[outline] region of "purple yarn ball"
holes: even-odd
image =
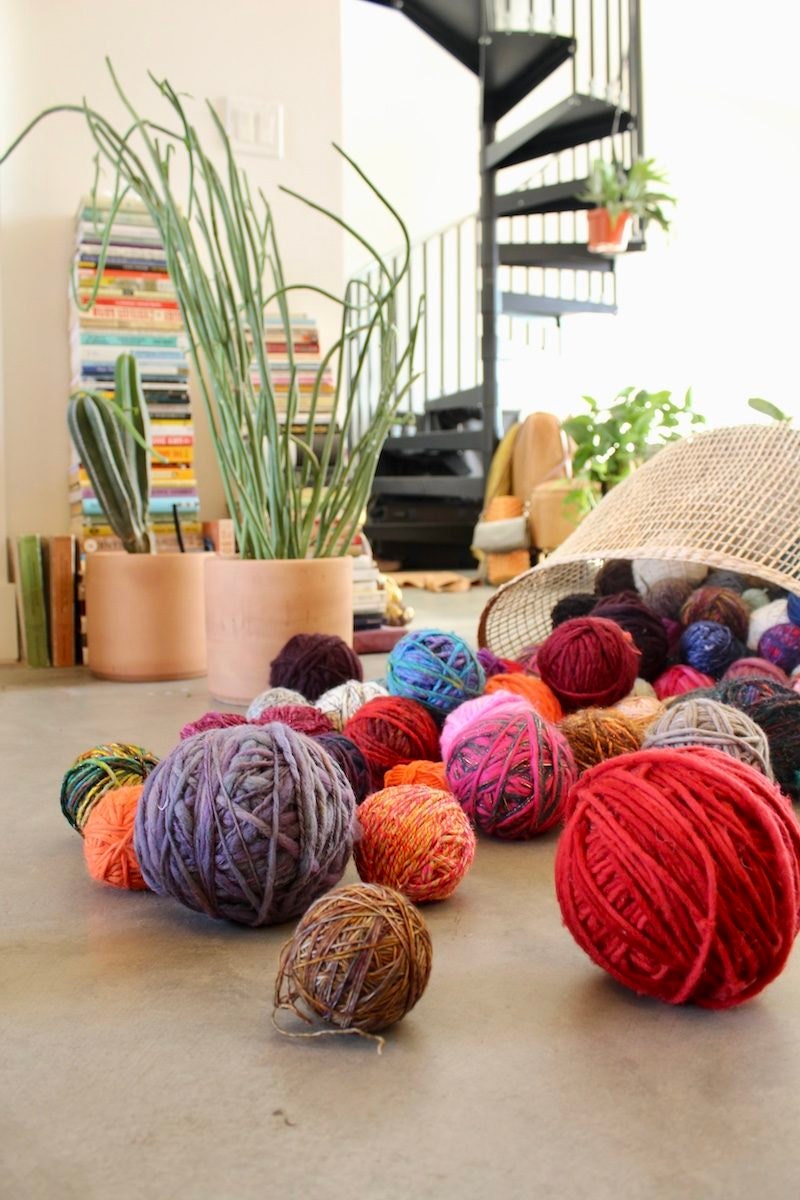
[[[478,661],[483,669],[485,676],[487,680],[493,676],[507,671],[507,666],[503,659],[494,654],[488,647],[483,647],[477,651],[476,656]]]
[[[775,664],[789,675],[800,663],[800,626],[792,623],[783,623],[767,629],[761,637],[758,643],[758,655]]]
[[[370,776],[368,766],[360,749],[351,739],[335,730],[318,735],[315,740],[341,769],[353,792],[357,804],[361,803],[370,792]]]
[[[700,671],[713,677],[720,677],[734,660],[746,655],[746,648],[727,626],[714,621],[702,620],[688,625],[681,638],[679,648],[682,661]]]
[[[194,910],[249,926],[276,924],[300,916],[315,899],[340,881],[352,849],[355,803],[352,789],[326,751],[310,738],[278,723],[261,728],[250,724],[215,730],[179,743],[148,778],[136,814],[134,847],[146,883],[157,894],[171,896]]]
[[[363,681],[363,668],[359,656],[342,638],[335,635],[313,634],[297,634],[286,643],[271,664],[269,682],[271,688],[282,687],[297,691],[308,700],[313,702],[329,689],[351,680]]]

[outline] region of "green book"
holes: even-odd
[[[32,667],[50,667],[48,644],[47,611],[41,542],[39,535],[25,535],[17,538],[18,588],[20,619],[27,662]]]

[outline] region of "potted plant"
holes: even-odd
[[[206,668],[203,553],[155,553],[156,541],[148,526],[151,455],[149,417],[134,356],[122,353],[116,360],[114,401],[90,391],[77,391],[69,400],[67,417],[69,430],[94,492],[114,533],[122,543],[124,553],[98,552],[87,554],[85,582],[89,669],[100,678],[133,681],[184,679],[204,675]]]
[[[641,158],[634,161],[630,168],[625,168],[615,159],[610,162],[600,159],[592,162],[587,189],[579,198],[596,206],[588,211],[589,236],[588,249],[594,253],[613,254],[627,250],[632,216],[644,221],[653,220],[666,231],[671,226],[663,206],[676,203],[674,198],[653,185],[665,185],[668,181],[665,172],[655,166],[655,160]]]
[[[114,170],[114,195],[105,226],[109,233],[119,206],[130,193],[141,201],[159,231],[179,303],[239,551],[237,558],[210,557],[206,566],[206,591],[209,689],[217,699],[244,703],[265,686],[272,657],[292,633],[325,632],[352,639],[352,566],[346,552],[362,520],[380,450],[413,379],[413,359],[420,309],[410,319],[406,344],[400,347],[395,316],[396,291],[408,271],[410,245],[406,226],[375,186],[343,151],[336,148],[398,223],[405,252],[385,262],[367,240],[325,207],[284,189],[355,237],[380,266],[379,283],[366,294],[349,283],[339,298],[313,285],[310,290],[335,301],[342,312],[338,338],[323,359],[307,412],[302,412],[293,359],[289,299],[296,287],[285,280],[271,209],[262,193],[255,197],[245,174],[236,165],[228,136],[211,103],[207,107],[224,156],[222,170],[215,165],[180,96],[167,81],[151,78],[172,119],[170,124],[143,116],[131,102],[107,59],[112,80],[130,120],[120,127],[87,104],[59,106],[37,116],[3,155],[4,159],[49,112],[68,111],[81,115],[97,147],[98,159]],[[265,319],[268,312],[279,315],[289,349],[291,379],[285,407],[277,403],[266,352]],[[356,435],[357,384],[368,363],[377,364],[372,411],[365,431]],[[321,443],[314,445],[322,373],[330,364],[336,376],[333,410]],[[179,189],[173,182],[182,165],[187,184]],[[103,251],[96,275],[102,275]]]

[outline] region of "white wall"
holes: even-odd
[[[243,158],[251,177],[273,199],[287,278],[338,290],[342,280],[342,241],[339,231],[275,191],[282,182],[337,210],[342,204],[341,162],[329,143],[341,140],[340,0],[231,0],[203,5],[192,0],[70,0],[3,0],[0,33],[0,145],[4,145],[32,116],[48,105],[87,98],[103,112],[120,113],[103,62],[108,53],[135,101],[153,109],[153,90],[145,75],[148,68],[198,99],[245,95],[285,104],[285,159]],[[69,388],[67,283],[77,203],[92,181],[92,146],[78,116],[58,115],[46,122],[3,168],[0,279],[3,307],[3,390],[5,397],[5,480],[8,533],[64,531],[68,524],[66,476],[69,454],[64,412]],[[220,515],[221,495],[209,449],[200,432],[198,463],[204,516]],[[319,317],[324,344],[334,336],[334,314],[318,298],[296,302]],[[200,133],[208,133],[211,120],[195,105]]]

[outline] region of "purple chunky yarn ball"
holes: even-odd
[[[788,622],[771,627],[766,630],[761,637],[758,644],[758,654],[764,658],[780,667],[785,672],[790,674],[800,663],[800,626]]]
[[[271,688],[282,687],[295,690],[312,702],[328,690],[350,680],[363,680],[363,668],[359,656],[343,639],[335,635],[311,634],[297,634],[286,643],[271,664],[269,683]]]
[[[353,791],[326,751],[310,738],[278,723],[263,728],[248,724],[209,732],[179,743],[148,778],[137,811],[133,845],[146,883],[156,894],[167,895],[200,912],[250,926],[276,924],[301,915],[312,901],[339,882],[351,853],[355,804]]]

